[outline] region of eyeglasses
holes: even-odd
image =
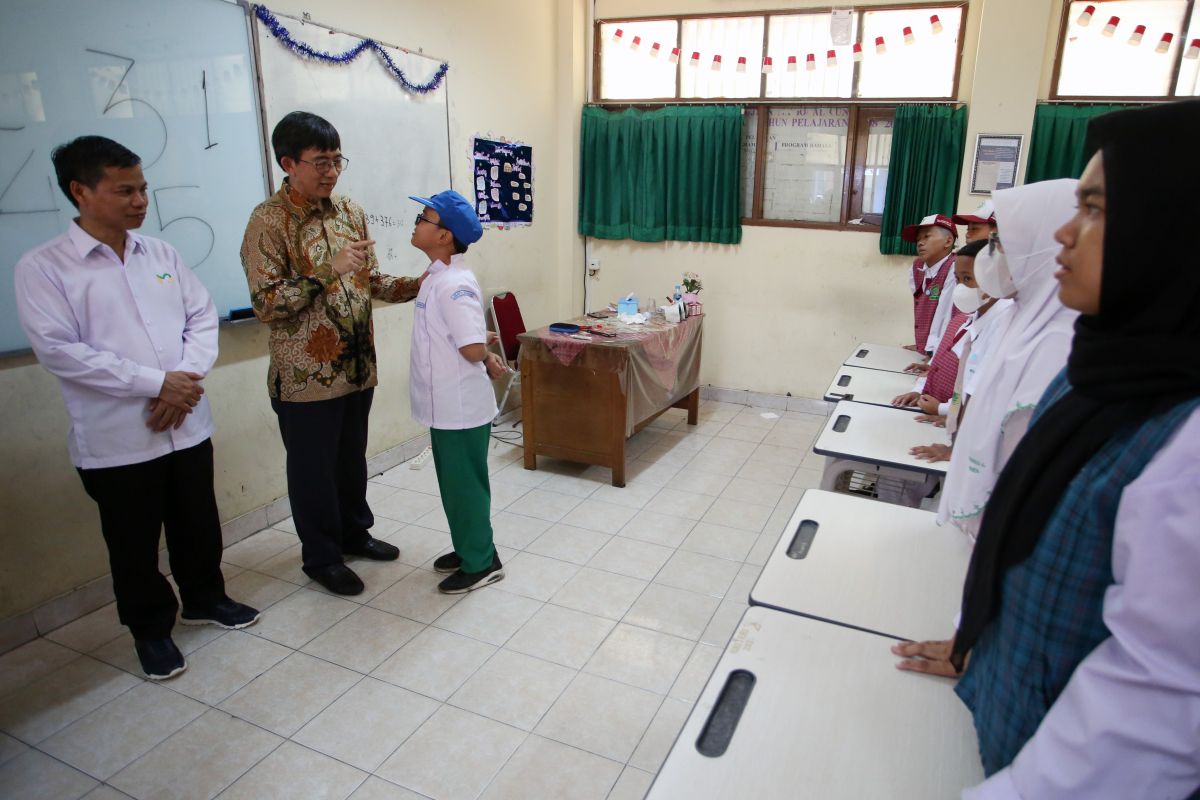
[[[333,169],[340,173],[345,171],[348,167],[349,159],[343,156],[338,156],[332,159],[326,158],[319,158],[313,161],[309,161],[302,159],[297,159],[301,163],[308,164],[320,173],[326,173]]]
[[[448,229],[439,222],[436,222],[424,216],[424,213],[420,213],[416,216],[414,224],[418,225],[422,222],[432,224],[439,228]]]

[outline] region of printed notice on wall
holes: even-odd
[[[764,178],[763,217],[769,219],[827,222],[836,222],[840,219],[844,176],[844,163],[849,125],[849,109],[844,107],[771,108],[765,152],[766,164]]]
[[[481,223],[486,227],[504,228],[531,225],[533,212],[533,190],[532,147],[518,142],[502,141],[475,137],[473,141],[472,154],[476,209]]]
[[[970,193],[980,195],[989,195],[994,191],[1015,187],[1023,135],[1009,135],[979,134],[977,138]]]

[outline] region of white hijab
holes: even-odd
[[[998,229],[1012,280],[1017,289],[1011,312],[999,320],[973,395],[957,435],[938,512],[938,523],[952,522],[975,538],[984,508],[1001,470],[1027,428],[1035,406],[1052,378],[1065,366],[1071,345],[1076,312],[1066,308],[1059,302],[1055,258],[1061,247],[1053,239],[1055,231],[1073,214],[1076,180],[1045,181],[994,193]]]

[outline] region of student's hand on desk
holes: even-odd
[[[915,404],[924,414],[933,415],[937,414],[940,403],[937,398],[927,394],[921,394],[919,398]]]
[[[909,453],[919,459],[933,463],[934,462],[949,461],[951,456],[951,447],[941,444],[930,444],[932,445],[914,447],[910,449]]]
[[[912,407],[916,405],[920,397],[920,394],[916,392],[911,392],[899,395],[893,399],[892,404],[893,406]]]
[[[179,409],[157,399],[152,399],[148,405],[149,416],[146,422],[147,426],[157,433],[166,431],[170,428],[179,429],[182,425],[190,412]]]
[[[489,353],[485,360],[485,366],[490,379],[495,380],[505,375],[507,371],[500,356],[494,353]]]
[[[204,392],[200,381],[205,377],[199,373],[179,371],[171,371],[166,373],[159,393],[156,399],[167,405],[188,413],[199,401]]]
[[[929,364],[922,362],[915,362],[908,365],[904,370],[904,372],[912,374],[925,374],[929,369]]]
[[[905,658],[896,664],[898,669],[946,677],[956,678],[960,674],[949,661],[953,646],[953,639],[949,640],[915,642],[907,641],[896,644],[891,647],[891,652],[895,655]]]
[[[946,417],[934,414],[932,415],[922,414],[915,417],[917,422],[934,425],[935,427],[944,428],[946,424]]]
[[[332,263],[333,271],[339,275],[344,275],[365,268],[367,264],[367,257],[369,249],[375,244],[375,240],[360,240],[346,245],[333,256]]]

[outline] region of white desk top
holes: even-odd
[[[984,779],[972,719],[948,680],[896,670],[889,640],[859,631],[754,606],[747,611],[647,795],[647,800],[807,800],[861,800],[865,798],[921,798],[927,800],[958,798],[962,790]],[[696,747],[730,674],[738,670],[751,672],[755,682],[726,749],[721,755],[705,756]]]
[[[823,399],[830,402],[836,402],[842,399],[848,399],[858,402],[876,405],[891,406],[891,402],[896,396],[913,391],[919,375],[857,367],[843,366],[835,375]]]
[[[937,526],[935,513],[825,491],[806,490],[750,594],[751,603],[894,637],[915,640],[943,639],[950,635],[973,545],[956,526]],[[798,539],[797,531],[806,520],[818,524],[811,534],[808,525]],[[788,556],[794,540],[799,559]]]
[[[936,443],[951,445],[946,429],[915,421],[919,411],[894,408],[843,400],[838,403],[812,448],[817,454],[916,471],[925,474],[944,475],[949,462],[932,463],[920,460],[907,452],[914,446]],[[845,430],[840,432],[835,430],[843,416],[847,418]]]
[[[848,354],[844,361],[844,365],[895,372],[902,372],[909,364],[925,360],[924,355],[896,346],[889,346],[866,343],[860,343]]]

